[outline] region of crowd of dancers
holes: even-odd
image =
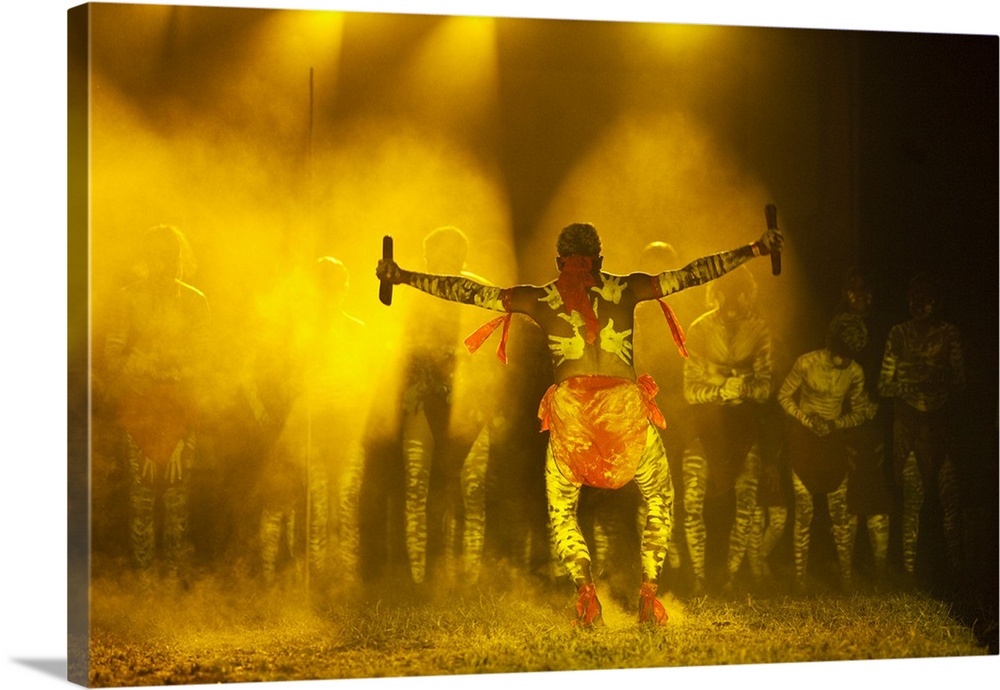
[[[95,379],[95,410],[106,430],[104,484],[96,488],[94,509],[119,518],[95,540],[95,549],[116,553],[113,534],[138,583],[183,585],[202,569],[240,571],[266,588],[283,582],[317,591],[342,593],[390,582],[414,588],[472,589],[490,584],[505,569],[576,587],[578,626],[600,625],[602,592],[633,602],[641,623],[665,624],[662,591],[684,596],[721,596],[745,588],[806,594],[820,588],[915,587],[920,558],[942,563],[943,579],[957,586],[968,567],[962,533],[959,476],[949,438],[949,410],[966,385],[958,328],[942,318],[940,290],[930,274],[909,281],[909,319],[880,334],[870,319],[874,297],[864,274],[852,269],[842,285],[841,302],[813,351],[791,354],[774,338],[746,261],[780,250],[783,239],[776,228],[746,245],[680,265],[669,244],[654,242],[641,252],[641,271],[622,276],[605,273],[597,228],[578,222],[561,231],[556,246],[558,278],[548,285],[500,287],[466,271],[468,239],[458,228],[444,227],[427,234],[421,271],[406,271],[390,259],[378,262],[378,279],[411,287],[413,308],[398,343],[375,342],[364,323],[350,315],[348,268],[325,255],[257,305],[260,321],[232,351],[233,393],[220,402],[208,382],[220,376],[208,298],[183,275],[186,239],[174,226],[154,227],[144,241],[146,273],[118,293]],[[496,317],[468,338],[465,306],[497,312]],[[938,543],[921,538],[921,529],[941,533],[942,554],[920,554]],[[865,561],[857,564],[859,524],[868,536]],[[475,349],[491,338],[499,341],[498,358]],[[705,305],[696,305],[684,291],[704,285]],[[814,555],[825,544],[817,535],[830,537],[833,560]],[[837,567],[831,583],[822,574],[828,560]],[[394,352],[403,364],[388,370]]]

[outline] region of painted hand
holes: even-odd
[[[832,429],[832,423],[828,420],[822,418],[814,414],[810,414],[808,417],[808,422],[807,426],[818,436],[824,436],[830,433]]]
[[[725,382],[720,389],[720,398],[724,401],[738,400],[744,397],[745,392],[742,378],[738,377],[729,377]]]
[[[767,255],[774,251],[781,251],[783,247],[783,235],[779,228],[769,228],[757,243],[762,255]]]
[[[549,348],[554,358],[558,358],[556,366],[560,365],[568,360],[576,360],[582,358],[585,350],[585,342],[582,336],[578,334],[570,337],[549,336]]]
[[[391,259],[380,259],[376,268],[376,277],[381,281],[387,281],[393,284],[398,284],[402,282],[403,278],[403,270]]]
[[[609,322],[601,332],[601,349],[618,356],[624,363],[631,366],[632,362],[632,351],[633,345],[631,341],[632,330],[630,328],[618,333],[614,328],[614,320],[609,318]]]
[[[599,295],[606,301],[616,304],[620,303],[623,294],[626,287],[626,283],[622,278],[615,276],[606,276],[603,280],[601,287],[592,287],[591,291]]]
[[[167,465],[167,479],[168,483],[174,483],[180,481],[183,475],[182,454],[185,444],[183,440],[180,440],[172,453]]]

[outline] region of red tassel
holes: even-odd
[[[659,390],[657,385],[651,375],[644,373],[637,378],[636,382],[641,391],[649,420],[656,426],[661,429],[666,427],[665,418],[656,403],[655,398]]]
[[[657,299],[660,305],[670,329],[674,341],[680,354],[684,357],[690,356],[685,346],[685,336],[678,322],[675,314],[669,305],[661,299]]]
[[[594,583],[589,583],[580,586],[578,590],[579,595],[576,605],[577,619],[573,624],[583,628],[589,628],[605,624],[602,617],[602,608],[598,599]]]
[[[656,626],[663,625],[667,623],[669,617],[663,605],[656,597],[656,583],[643,583],[640,590],[640,609],[639,620],[640,624],[650,624]]]
[[[465,339],[465,345],[470,353],[476,352],[495,330],[502,324],[503,328],[499,345],[497,351],[498,358],[505,364],[507,363],[506,346],[508,338],[511,314],[507,313],[488,322],[482,326]]]

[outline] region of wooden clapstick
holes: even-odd
[[[380,302],[387,306],[391,305],[393,290],[393,283],[381,279],[379,289],[379,298]],[[391,236],[385,235],[382,241],[382,258],[390,261],[393,257],[393,240]]]
[[[765,207],[765,216],[768,229],[777,229],[777,212],[776,205],[768,203]],[[779,250],[772,250],[770,253],[771,260],[772,274],[776,276],[781,274],[781,255]]]

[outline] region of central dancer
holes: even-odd
[[[545,395],[539,409],[542,430],[550,431],[545,473],[547,501],[553,544],[578,590],[576,625],[588,628],[602,623],[601,607],[591,572],[589,550],[577,520],[577,505],[582,485],[616,490],[634,479],[647,506],[641,549],[642,577],[638,612],[640,624],[665,624],[668,614],[657,597],[658,582],[672,529],[673,491],[666,453],[657,429],[666,423],[653,400],[658,388],[648,373],[637,377],[632,356],[633,311],[639,302],[661,298],[720,277],[751,259],[781,249],[783,239],[779,229],[770,229],[757,241],[732,250],[696,259],[682,268],[655,274],[638,272],[620,276],[602,272],[601,238],[592,223],[574,223],[561,230],[556,244],[559,278],[543,286],[524,285],[505,288],[488,286],[463,276],[427,274],[402,269],[392,259],[380,259],[375,274],[382,281],[407,285],[439,298],[505,313],[469,337],[468,348],[474,351],[496,327],[503,327],[498,355],[506,362],[505,345],[512,313],[529,316],[547,336],[555,382]],[[660,302],[682,353],[684,340],[667,304]]]

